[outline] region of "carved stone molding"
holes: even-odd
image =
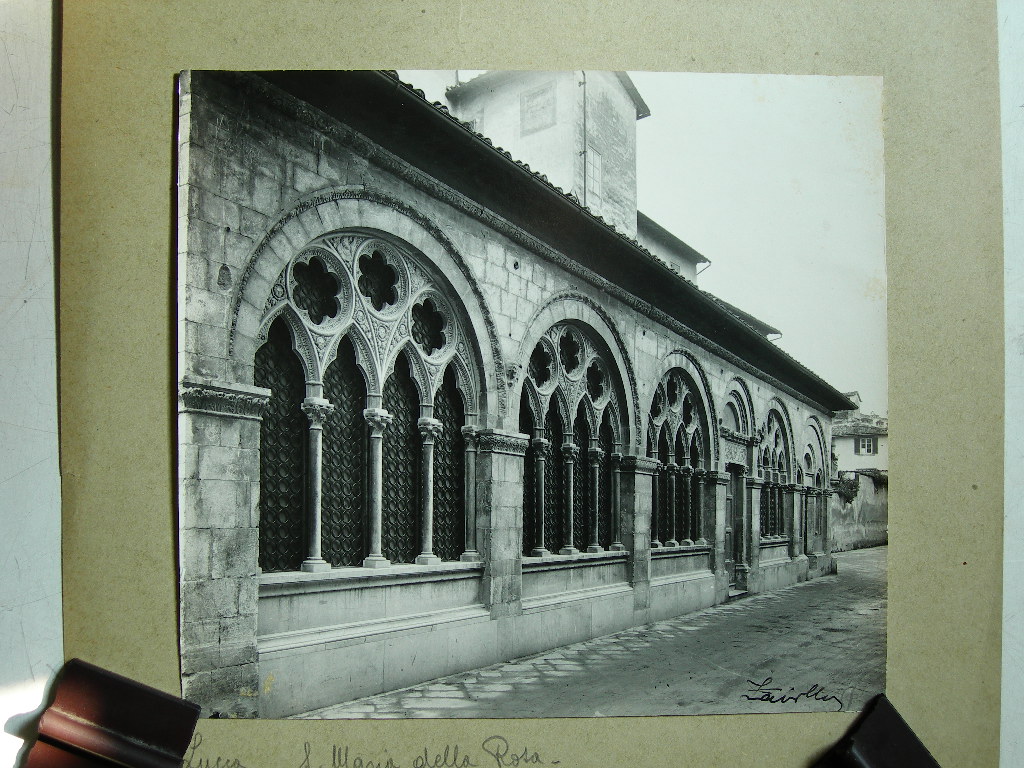
[[[631,471],[640,474],[652,475],[657,471],[660,466],[660,462],[653,458],[640,456],[626,455],[621,458],[621,466],[622,470],[627,472]]]
[[[424,443],[432,442],[440,436],[443,430],[443,425],[439,420],[425,417],[419,419],[417,423],[418,428]]]
[[[524,456],[530,440],[524,435],[502,432],[491,429],[486,429],[479,432],[479,447],[481,451],[500,454],[519,456]]]
[[[315,429],[321,429],[326,420],[335,411],[335,406],[325,399],[321,398],[306,398],[300,406],[302,411],[306,414],[309,419],[311,427]]]
[[[730,481],[730,474],[725,472],[709,471],[707,473],[707,478],[709,483],[713,483],[717,485],[728,485]]]
[[[364,409],[363,414],[364,418],[369,426],[371,431],[371,437],[379,437],[393,420],[393,416],[387,410],[376,408]]]
[[[179,385],[179,412],[193,412],[239,419],[260,420],[272,394],[269,389],[241,384],[211,381],[203,381],[186,377]]]

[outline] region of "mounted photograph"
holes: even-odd
[[[885,689],[888,513],[885,226],[881,78],[592,71],[397,70],[228,72],[182,71],[177,81],[177,352],[179,620],[182,694],[211,718],[511,718],[857,711]]]

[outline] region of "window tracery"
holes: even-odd
[[[533,438],[524,469],[524,480],[529,477],[529,498],[524,484],[524,555],[540,556],[554,552],[571,555],[583,549],[594,552],[622,548],[613,518],[618,514],[612,463],[616,448],[620,445],[620,385],[607,354],[585,328],[565,321],[553,326],[541,337],[531,353],[521,401],[520,430],[532,429]],[[523,409],[530,409],[529,417],[523,415]]]
[[[764,483],[761,490],[760,521],[762,537],[782,537],[786,535],[786,514],[784,508],[784,488],[790,481],[790,443],[785,423],[777,410],[773,409],[769,413],[767,421],[764,427],[763,449],[760,453],[760,468]]]
[[[255,380],[270,388],[276,416],[265,421],[261,457],[261,565],[266,570],[309,570],[345,566],[379,567],[392,561],[430,563],[444,559],[476,559],[476,552],[460,551],[475,540],[475,495],[465,492],[465,462],[473,461],[465,428],[478,419],[479,378],[474,345],[448,288],[410,251],[382,238],[358,232],[339,232],[315,238],[289,261],[271,288],[257,338],[262,342],[255,357]],[[279,456],[285,440],[292,459],[287,464],[287,483]],[[290,373],[284,378],[282,365],[291,359]]]

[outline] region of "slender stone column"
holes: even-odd
[[[369,449],[367,501],[369,524],[369,544],[370,552],[363,562],[363,567],[372,568],[387,567],[391,562],[382,556],[382,509],[383,493],[382,488],[383,432],[393,419],[392,415],[382,408],[369,408],[362,412],[370,428],[369,441]]]
[[[600,468],[602,459],[604,455],[604,451],[598,448],[590,448],[588,452],[590,481],[590,505],[591,529],[590,542],[587,548],[586,552],[600,552],[605,551],[599,540],[600,492]]]
[[[535,492],[534,505],[538,537],[537,542],[538,546],[532,547],[530,555],[536,557],[550,555],[550,551],[546,546],[545,516],[546,502],[545,469],[546,462],[550,456],[550,442],[545,438],[537,437],[532,440],[532,446],[534,450],[535,472],[534,488]]]
[[[623,551],[625,547],[621,541],[621,500],[620,496],[621,480],[621,469],[622,453],[614,452],[611,456],[612,475],[611,480],[611,537],[610,551]]]
[[[307,551],[307,556],[300,566],[302,571],[313,572],[330,570],[330,564],[322,558],[322,435],[323,425],[328,416],[334,411],[334,406],[325,399],[317,397],[307,397],[300,406],[309,419],[308,448],[309,462],[308,485],[308,511],[309,517]]]
[[[437,437],[442,433],[442,422],[432,418],[423,417],[418,420],[417,425],[422,436],[420,497],[421,503],[421,552],[415,559],[416,564],[434,564],[442,562],[433,552],[433,530],[434,448]]]
[[[466,549],[460,556],[460,561],[479,562],[481,557],[477,549],[477,498],[476,494],[477,484],[476,470],[477,438],[478,432],[477,427],[468,425],[461,428],[465,446],[464,459],[464,494],[465,516],[465,545]]]
[[[682,468],[675,464],[673,455],[669,453],[668,462],[664,469],[666,478],[665,482],[666,506],[668,511],[667,520],[668,526],[665,532],[669,537],[664,546],[673,547],[679,545],[678,526],[679,506],[677,488],[677,475],[684,471],[688,468]]]
[[[704,528],[705,500],[705,483],[709,481],[709,474],[707,471],[698,469],[694,474],[694,480],[697,484],[696,492],[695,528],[694,532],[696,536],[695,543],[703,546],[708,544],[703,532]],[[715,482],[712,478],[710,482]]]
[[[663,546],[659,538],[661,533],[660,529],[661,503],[662,489],[661,485],[665,470],[665,465],[656,460],[652,460],[655,461],[653,474],[651,474],[652,480],[652,495],[651,493],[652,504],[649,529],[650,537],[650,548],[655,549]]]
[[[813,536],[813,531],[811,517],[811,511],[809,502],[811,490],[805,486],[800,490],[801,506],[801,523],[803,550],[804,555],[810,553],[811,549],[811,543]]]
[[[683,500],[683,519],[680,544],[687,546],[693,545],[694,541],[690,537],[692,526],[692,517],[694,513],[692,499],[692,486],[694,470],[689,464],[685,464],[677,469],[681,486],[680,494]]]
[[[575,501],[574,465],[580,451],[579,447],[571,443],[565,443],[561,447],[564,463],[564,475],[565,485],[564,505],[566,540],[565,545],[559,550],[559,554],[577,554],[580,550],[574,546],[573,535],[573,512]]]

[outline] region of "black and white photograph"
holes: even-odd
[[[881,78],[599,71],[391,70],[242,72],[190,70],[178,77],[177,339],[179,624],[182,694],[210,717],[334,719],[577,717],[858,711],[885,688],[888,512],[885,223]]]

